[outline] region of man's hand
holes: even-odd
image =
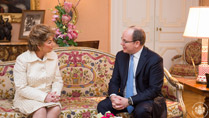
[[[111,96],[110,100],[111,98],[113,108],[117,110],[121,110],[127,107],[128,105],[129,107],[128,100],[129,99],[119,96],[114,95],[112,96]]]

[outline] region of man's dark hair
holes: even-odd
[[[134,30],[132,37],[132,40],[135,41],[140,41],[140,45],[144,45],[146,40],[146,35],[143,29],[136,28],[135,26],[131,26],[128,28],[133,28]]]

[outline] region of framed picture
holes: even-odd
[[[0,0],[0,15],[2,15],[4,19],[5,18],[9,18],[7,17],[11,18],[9,22],[21,22],[22,12],[24,10],[35,10],[39,9],[39,4],[40,0]]]
[[[32,27],[35,25],[44,23],[44,20],[45,10],[23,10],[22,16],[22,20],[20,28],[19,39],[28,39],[29,34]]]

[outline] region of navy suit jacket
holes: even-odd
[[[150,50],[146,47],[144,45],[138,64],[135,75],[135,79],[136,87],[137,94],[131,97],[133,101],[134,105],[147,100],[153,100],[154,102],[154,99],[160,96],[162,96],[161,90],[163,83],[164,73],[163,64],[163,60],[161,56],[160,56],[156,53]],[[118,95],[123,96],[124,90],[125,89],[128,75],[129,61],[130,55],[121,51],[117,53],[112,77],[109,83],[109,87],[108,94],[110,95],[114,93]],[[162,105],[163,106],[159,105],[164,108],[165,104],[164,100]]]

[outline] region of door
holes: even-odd
[[[183,34],[190,6],[198,6],[199,1],[195,0],[138,0],[122,0],[118,1],[116,0],[112,0],[112,11],[111,22],[112,20],[111,29],[111,53],[115,54],[123,48],[120,45],[122,32],[128,27],[134,25],[140,27],[145,30],[147,38],[145,45],[152,50],[156,52],[163,57],[164,61],[164,65],[168,70],[172,64],[171,58],[178,54],[183,54],[183,48],[187,42],[194,39],[186,40],[183,38]]]

